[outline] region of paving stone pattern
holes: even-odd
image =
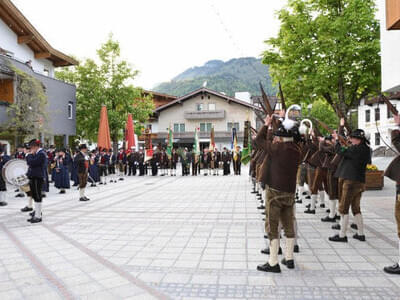
[[[400,276],[391,276],[383,273],[382,268],[398,259],[397,240],[393,215],[394,197],[389,197],[390,189],[383,197],[377,192],[368,192],[363,197],[362,208],[365,219],[367,242],[363,243],[351,238],[353,231],[348,232],[348,244],[328,242],[328,236],[333,234],[329,224],[319,222],[325,214],[320,207],[316,215],[304,215],[304,205],[298,205],[299,243],[301,252],[295,255],[296,270],[289,270],[282,266],[282,274],[266,274],[256,270],[257,264],[266,262],[268,257],[259,252],[268,244],[263,238],[263,221],[254,195],[250,194],[251,185],[247,175],[238,176],[158,177],[134,177],[121,182],[101,187],[89,188],[88,195],[91,201],[84,203],[78,201],[78,190],[70,189],[66,195],[58,195],[54,187],[44,201],[44,223],[32,225],[26,222],[27,215],[18,211],[26,204],[26,198],[14,198],[13,190],[8,193],[8,206],[0,208],[0,299],[223,299],[400,299]]]

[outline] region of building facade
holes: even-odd
[[[245,101],[230,97],[218,92],[206,88],[202,88],[183,96],[154,110],[155,118],[150,125],[153,133],[157,135],[157,139],[153,140],[153,144],[161,143],[165,145],[168,134],[169,126],[173,131],[175,147],[185,147],[192,148],[194,141],[194,135],[197,127],[199,134],[200,145],[202,149],[209,146],[211,129],[214,128],[216,148],[221,149],[224,147],[231,149],[232,134],[232,128],[236,128],[239,146],[243,144],[244,130],[244,121],[251,121],[254,127],[255,121],[255,115],[254,110],[260,110],[259,108]]]
[[[61,139],[63,144],[67,146],[69,136],[74,136],[76,133],[76,116],[75,112],[76,104],[76,86],[54,79],[55,68],[63,66],[68,66],[77,64],[77,62],[72,58],[51,47],[48,43],[33,26],[9,0],[0,0],[0,113],[0,125],[6,124],[9,119],[7,111],[7,107],[16,101],[16,76],[12,69],[15,68],[39,80],[43,85],[47,97],[48,107],[49,124],[45,124],[49,130],[48,134],[41,136],[43,142],[54,144],[55,137]],[[0,143],[14,144],[16,139],[6,132],[1,132]]]

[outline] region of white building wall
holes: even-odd
[[[393,92],[400,91],[400,57],[399,53],[400,49],[400,30],[391,30],[389,32],[386,28],[386,7],[385,0],[377,0],[378,8],[378,17],[380,21],[381,35],[381,58],[382,80],[382,91],[387,92]]]
[[[378,108],[378,103],[371,106],[365,104],[363,99],[358,109],[358,127],[365,130],[365,132],[371,144],[371,147],[373,150],[377,148],[382,146],[387,147],[385,144],[391,145],[391,131],[396,128],[393,118],[387,118],[388,110],[386,104],[379,104],[380,114],[380,121],[375,121],[375,109]],[[381,135],[381,139],[377,145],[375,140],[375,136],[378,132],[379,131]],[[398,108],[400,108],[400,100],[390,101]],[[370,110],[370,122],[366,122],[366,111]],[[382,138],[384,141],[383,143]]]
[[[34,52],[25,44],[18,44],[18,38],[16,34],[0,19],[0,48],[2,48],[13,53],[13,57],[21,62],[32,61],[32,67],[35,72],[44,74],[44,69],[48,69],[50,77],[54,77],[54,67],[51,61],[44,59],[36,59],[34,56]]]

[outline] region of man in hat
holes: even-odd
[[[124,180],[125,167],[127,162],[127,157],[125,152],[123,148],[120,148],[119,151],[119,152],[117,155],[118,176],[120,181]]]
[[[144,152],[143,147],[141,147],[138,154],[137,158],[137,162],[139,169],[139,176],[144,176],[145,174],[145,156]]]
[[[395,213],[395,217],[397,225],[397,231],[399,239],[399,250],[400,248],[400,155],[398,155],[391,163],[387,169],[384,175],[396,182],[396,190]],[[400,116],[395,114],[394,120],[399,129],[393,130],[391,135],[392,143],[398,152],[400,152]],[[385,267],[384,270],[386,273],[395,274],[400,274],[400,268],[399,263],[393,264],[395,265]]]
[[[79,181],[79,190],[80,196],[79,200],[82,201],[89,201],[90,199],[85,196],[85,191],[87,183],[89,166],[89,157],[87,153],[87,148],[86,144],[81,144],[79,147],[79,152],[76,156],[74,160],[76,162]]]
[[[107,155],[109,159],[108,164],[108,173],[110,177],[110,183],[115,183],[117,182],[116,177],[116,161],[117,159],[115,154],[113,154],[113,150],[112,149],[108,149]]]
[[[263,130],[268,130],[267,138],[261,146],[263,147],[270,159],[267,165],[266,189],[268,213],[266,217],[268,220],[268,237],[270,240],[270,254],[268,262],[263,265],[260,265],[256,268],[261,271],[277,273],[281,272],[278,260],[279,244],[279,222],[281,221],[285,232],[286,240],[286,246],[285,257],[281,262],[290,269],[294,269],[294,260],[293,255],[295,242],[294,217],[294,211],[297,171],[301,161],[301,154],[300,147],[295,143],[294,138],[295,128],[285,128],[281,125],[272,135],[272,117],[267,116]]]
[[[33,223],[38,223],[42,221],[42,189],[47,171],[47,155],[45,151],[40,147],[40,141],[35,139],[34,139],[29,142],[29,151],[26,156],[26,160],[28,165],[28,170],[27,175],[30,181],[29,184],[32,197],[35,203],[35,210],[32,214],[32,218],[26,221]]]
[[[337,242],[347,242],[347,238],[346,233],[348,228],[349,218],[349,209],[351,206],[358,232],[352,237],[360,241],[365,241],[365,237],[363,227],[363,220],[360,208],[360,201],[362,194],[365,189],[365,180],[366,166],[371,163],[371,149],[368,145],[368,141],[366,140],[365,133],[362,129],[357,129],[350,134],[350,140],[351,146],[342,145],[338,142],[335,149],[337,154],[341,155],[343,158],[336,171],[335,176],[339,178],[339,186],[340,198],[339,202],[340,224],[340,233],[328,238],[330,241]],[[337,141],[337,135],[336,133],[332,135]]]
[[[241,147],[237,145],[233,155],[232,160],[234,172],[234,175],[241,175],[241,156],[242,158]]]
[[[0,206],[5,206],[7,205],[6,198],[6,191],[7,193],[6,185],[5,181],[2,176],[2,170],[4,166],[10,159],[10,157],[9,156],[5,154],[5,150],[4,146],[0,144]]]
[[[55,157],[54,158],[55,167],[53,168],[54,170],[54,177],[55,187],[60,190],[59,194],[65,194],[66,192],[65,190],[70,188],[69,171],[68,172],[69,157],[66,153],[66,149],[63,148],[55,152],[57,153]]]

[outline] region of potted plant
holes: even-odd
[[[368,164],[366,168],[366,190],[381,190],[384,186],[384,171],[378,170],[377,166],[372,164]]]

